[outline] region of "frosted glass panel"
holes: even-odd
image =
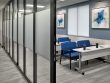
[[[7,20],[7,36],[8,40],[6,41],[10,42],[8,41],[9,39],[9,20]]]
[[[19,36],[18,35],[19,39],[19,44],[22,45],[23,45],[23,17],[21,17],[17,20],[19,20],[19,24],[18,28],[19,26],[18,30]]]
[[[89,36],[89,5],[84,5],[86,6],[82,6],[78,7],[78,36]]]
[[[19,66],[23,72],[23,10],[22,12],[23,8],[23,0],[19,0],[19,6],[18,19],[18,36],[19,50]]]
[[[26,23],[25,21],[26,25],[25,24],[26,28],[25,27],[26,31],[25,30],[26,34],[26,36],[25,34],[26,38],[26,47],[32,50],[33,50],[33,14],[28,14],[30,15],[26,15]]]
[[[68,35],[77,35],[77,8],[70,8],[68,11]]]
[[[14,37],[14,41],[17,41],[17,19],[14,19],[14,25],[13,29],[14,31],[13,30]]]
[[[43,10],[41,11],[36,13],[36,53],[38,54],[37,59],[37,72],[38,72],[37,76],[38,80],[37,80],[38,82],[36,83],[50,83],[50,9],[45,9],[47,10]],[[41,78],[42,76],[42,80]]]
[[[36,13],[37,19],[36,18],[37,22],[37,30],[36,28],[37,32],[36,30],[37,36],[36,34],[37,43],[37,47],[36,45],[37,49],[37,52],[38,54],[43,56],[44,57],[48,59],[50,59],[49,55],[50,57],[50,9],[46,9],[48,10],[39,11],[41,12]]]

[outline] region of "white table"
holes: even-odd
[[[99,45],[99,46],[97,49],[96,46],[86,47],[86,50],[82,50],[84,49],[82,48],[73,49],[78,52],[79,52],[79,58],[78,63],[79,61],[79,67],[74,68],[76,69],[76,70],[84,75],[84,73],[81,68],[81,62],[84,61],[93,59],[101,57],[110,55],[110,45]]]

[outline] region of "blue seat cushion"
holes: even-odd
[[[71,55],[71,59],[74,60],[80,59],[79,58],[79,52],[76,52],[74,51],[70,53],[65,53],[63,56],[70,58],[70,54]]]

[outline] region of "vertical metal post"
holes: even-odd
[[[13,39],[14,31],[13,33],[14,29],[14,25],[13,27],[14,23],[14,0],[12,0],[12,57],[14,61],[14,37]]]
[[[18,27],[19,27],[18,23],[18,19],[19,7],[19,0],[17,0],[17,65],[19,65],[19,45],[18,41],[19,43],[18,34],[19,36],[18,31]]]
[[[10,54],[10,3],[9,5],[9,56]]]
[[[33,83],[37,83],[37,59],[36,46],[36,19],[37,5],[37,0],[33,0],[33,6],[34,4],[33,11]]]
[[[24,13],[23,16],[23,69],[25,76],[26,74],[26,54],[25,41],[25,20],[26,8],[26,0],[23,0]]]
[[[50,37],[51,35],[50,40],[50,83],[56,83],[56,56],[55,58],[56,54],[56,0],[49,0],[51,1],[50,12],[51,17],[50,15],[51,20],[50,23],[51,25],[50,28],[51,26],[50,31]]]

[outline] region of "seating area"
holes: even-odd
[[[59,40],[56,42],[61,43],[61,50],[60,63],[61,64],[62,57],[65,57],[69,59],[70,61],[70,70],[71,68],[71,60],[73,60],[77,61],[79,58],[79,52],[75,51],[74,50],[74,49],[79,48],[89,47],[93,45],[91,45],[89,40],[82,40],[74,42],[73,43],[69,37],[62,37],[57,39]]]
[[[96,55],[94,56],[91,55],[95,55],[93,54],[95,53],[91,54],[91,52],[94,52],[97,54],[99,54],[98,50],[99,51],[102,49],[109,49],[110,47],[105,45],[100,45],[97,47],[98,42],[97,44],[96,42],[96,45],[94,45],[89,41],[91,40],[83,40],[73,41],[68,37],[62,37],[58,38],[59,42],[55,42],[58,43],[61,48],[60,51],[61,49],[60,60],[60,65],[62,61],[62,57],[64,57],[68,59],[69,59],[70,69],[71,71],[71,65],[72,67],[71,63],[73,59],[75,62],[80,62],[79,67],[80,68],[81,68],[81,62],[84,61],[85,61],[85,64],[88,64],[88,60],[99,58],[100,58],[100,57]],[[79,71],[80,69],[75,69],[74,67],[75,71]],[[107,56],[106,52],[102,52],[106,54],[103,56]],[[89,56],[85,56],[88,54],[92,56],[87,57]],[[98,53],[97,53],[95,51],[96,49]],[[84,58],[86,60],[83,60],[83,56]],[[84,75],[84,72],[81,73]],[[57,50],[57,45],[56,48]],[[90,54],[89,53],[90,51]]]

